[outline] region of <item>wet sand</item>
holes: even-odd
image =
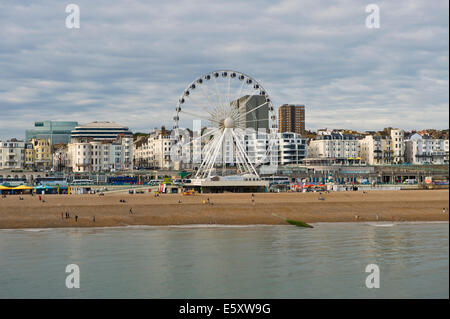
[[[141,194],[71,195],[45,195],[45,202],[39,201],[38,196],[23,195],[24,200],[19,200],[19,196],[9,196],[5,199],[0,198],[0,229],[27,228],[87,227],[101,227],[135,225],[177,225],[200,224],[249,225],[258,224],[287,224],[284,220],[272,215],[272,213],[292,219],[309,223],[322,222],[355,222],[376,221],[378,216],[378,221],[448,221],[449,201],[449,190],[412,190],[410,191],[386,191],[350,192],[312,193],[255,193],[255,204],[252,203],[251,194],[239,194],[231,193],[188,196],[165,194],[155,197],[151,193]],[[71,218],[60,218],[68,211]],[[212,204],[202,204],[209,198]],[[78,222],[75,222],[75,215],[78,215]],[[326,200],[318,200],[321,195]],[[447,213],[442,213],[444,207]],[[122,198],[126,202],[119,202]],[[131,207],[133,214],[129,213]]]

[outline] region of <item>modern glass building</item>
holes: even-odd
[[[61,143],[66,144],[70,142],[71,131],[75,129],[78,125],[78,122],[58,121],[42,121],[40,122],[35,122],[33,129],[26,130],[25,134],[26,138],[26,142],[32,139],[50,139],[52,145],[59,144]]]

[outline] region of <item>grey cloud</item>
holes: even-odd
[[[332,127],[346,127],[356,129],[380,129],[386,126],[396,126],[408,129],[433,127],[448,128],[448,1],[379,1],[381,12],[381,28],[376,30],[365,28],[365,2],[353,0],[336,2],[322,1],[186,1],[102,1],[74,0],[81,7],[81,27],[78,31],[65,29],[65,3],[53,0],[35,1],[0,1],[0,138],[22,136],[35,120],[54,119],[84,122],[95,120],[111,120],[127,125],[134,130],[147,131],[160,124],[170,126],[176,101],[187,84],[201,74],[223,68],[235,69],[252,75],[264,85],[276,105],[287,103],[303,103],[307,105],[307,128]]]

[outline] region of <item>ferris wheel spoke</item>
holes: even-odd
[[[200,84],[200,89],[202,93],[202,94],[207,101],[210,105],[213,110],[208,110],[208,114],[209,112],[212,116],[213,113],[217,114],[217,104],[211,101],[213,100],[210,99],[210,95],[208,90],[201,85]]]
[[[215,136],[213,141],[207,146],[205,159],[202,163],[201,167],[199,169],[199,175],[203,177],[206,177],[206,173],[209,172],[211,162],[213,166],[214,162],[213,156],[215,153],[217,147],[220,143],[222,135],[223,137],[223,132],[218,138],[218,135]]]
[[[210,117],[207,117],[203,115],[201,115],[194,113],[186,111],[182,109],[180,112],[193,117],[197,119],[203,119],[212,122],[216,122],[214,123],[220,124],[220,122]]]
[[[197,105],[201,107],[206,110],[208,110],[209,109],[207,104],[203,101],[198,98],[193,96],[194,95],[191,95],[187,98],[190,99]]]
[[[226,106],[226,103],[225,98],[224,96],[224,101],[222,101],[222,93],[218,88],[217,81],[215,77],[214,78],[214,84],[216,92],[216,94],[218,97],[219,104],[219,108],[221,116],[226,116],[227,112],[227,110],[229,107],[230,106]]]
[[[258,161],[258,164],[263,164],[268,161],[270,166],[270,164],[274,156],[274,153],[277,154],[277,150],[276,148],[278,139],[277,141],[277,139],[275,135],[269,137],[269,144],[266,150],[262,156],[261,155],[261,160]]]
[[[237,99],[241,98],[242,97],[242,93],[245,82],[245,80],[240,81],[242,82],[236,98]]]
[[[209,135],[209,136],[213,136],[218,130],[219,129],[215,128],[214,129],[200,136],[194,138],[190,141],[182,145],[184,147],[199,140],[201,140],[201,138],[205,137]]]
[[[225,128],[217,144],[216,143],[214,154],[209,167],[208,172],[209,170],[208,177],[212,176],[211,175],[212,169],[214,165],[215,162],[222,145],[222,142],[228,130],[228,128]]]
[[[246,120],[245,123],[252,122],[264,121],[268,121],[270,119],[255,119],[253,120]]]
[[[241,116],[244,116],[253,112],[265,105],[269,103],[267,101],[263,103],[248,111],[242,114]]]
[[[231,84],[231,77],[228,77],[227,96],[226,94],[227,102],[227,107],[229,107],[231,102],[230,99],[230,92],[231,86],[230,88]]]
[[[241,152],[244,156],[246,160],[246,163],[244,163],[252,169],[248,172],[250,173],[254,173],[256,176],[260,177],[259,176],[256,171],[249,159],[245,150],[243,146],[241,145],[239,140],[236,134],[232,131],[231,131],[233,136],[234,136],[237,143],[237,146],[240,148]]]
[[[203,176],[203,172],[202,169],[204,169],[207,163],[209,163],[211,156],[211,151],[215,145],[217,142],[218,144],[217,134],[214,138],[213,136],[213,140],[206,144],[204,148],[204,150],[206,154],[197,172],[196,177],[200,177]]]

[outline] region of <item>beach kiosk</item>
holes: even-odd
[[[12,189],[12,188],[6,186],[0,185],[0,194],[10,194]]]
[[[22,185],[12,188],[14,194],[23,194],[27,193],[31,194],[33,191],[33,187],[28,186],[24,185]]]
[[[35,189],[36,194],[57,194],[57,187],[53,187],[46,185],[40,185],[33,188]]]

